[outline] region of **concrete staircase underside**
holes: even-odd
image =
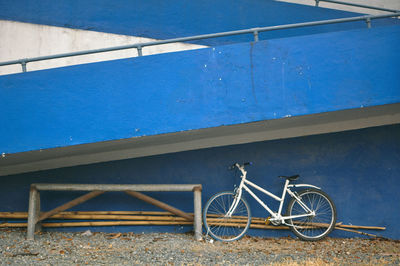
[[[0,154],[0,175],[4,175],[69,166],[204,148],[333,132],[400,123],[400,57],[398,50],[400,43],[400,26],[386,26],[376,28],[330,33],[231,45],[183,52],[112,61],[5,76],[0,77],[0,124]]]

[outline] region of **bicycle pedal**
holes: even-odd
[[[270,224],[270,221],[271,217],[267,217],[265,221],[265,224],[268,225]]]

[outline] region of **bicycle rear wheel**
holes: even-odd
[[[333,202],[325,192],[315,189],[307,189],[297,193],[301,200],[310,210],[315,212],[314,216],[301,217],[289,219],[286,223],[292,224],[291,229],[294,234],[303,240],[311,241],[320,240],[329,234],[334,228],[336,221],[336,208]],[[308,214],[295,198],[292,198],[288,205],[287,212],[287,216]]]
[[[249,227],[251,222],[251,215],[248,203],[242,198],[240,199],[236,208],[231,217],[226,217],[225,215],[229,210],[235,199],[236,195],[234,192],[220,192],[211,197],[206,204],[203,213],[203,219],[204,225],[207,231],[214,239],[222,241],[232,241],[240,239],[245,234]]]

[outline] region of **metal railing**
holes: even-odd
[[[368,28],[371,28],[371,20],[400,16],[400,11],[391,11],[393,14],[373,15],[367,15],[347,18],[343,18],[327,20],[290,24],[274,26],[252,28],[240,30],[208,34],[177,38],[172,39],[133,44],[129,45],[117,46],[106,48],[89,50],[74,52],[57,54],[53,55],[36,57],[23,59],[0,62],[0,66],[20,64],[23,72],[27,71],[26,65],[30,62],[42,61],[60,58],[107,52],[128,49],[137,49],[138,53],[138,56],[142,56],[142,51],[143,47],[174,43],[192,41],[214,38],[246,34],[253,34],[255,42],[259,41],[259,33],[263,32],[297,28],[332,24],[353,22],[358,21],[365,21]],[[315,0],[319,1],[333,2],[333,0]]]

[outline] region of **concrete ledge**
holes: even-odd
[[[0,159],[0,176],[65,167],[148,156],[183,151],[261,141],[329,133],[395,124],[400,123],[400,103],[387,105],[354,109],[310,115],[235,125],[151,136],[79,145],[50,149],[12,154]]]

